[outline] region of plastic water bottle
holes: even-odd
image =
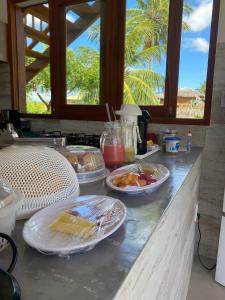
[[[191,144],[192,140],[191,142],[192,136],[192,135],[191,131],[188,132],[187,141],[187,149],[186,149],[188,153],[191,151]]]

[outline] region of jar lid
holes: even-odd
[[[95,147],[88,146],[82,145],[69,145],[71,146],[66,146],[66,150],[70,151],[71,152],[81,153],[82,152],[94,152],[99,151],[99,149]]]
[[[165,140],[168,141],[179,141],[182,139],[178,137],[170,136],[172,137],[166,137]]]

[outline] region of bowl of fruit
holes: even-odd
[[[107,177],[106,181],[108,186],[112,189],[122,192],[133,194],[139,193],[147,191],[148,192],[152,192],[156,190],[162,183],[166,181],[170,174],[169,170],[164,166],[160,164],[146,163],[144,164],[134,164],[122,167],[114,171]]]

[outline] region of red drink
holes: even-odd
[[[105,144],[103,150],[103,156],[107,167],[121,166],[125,161],[125,150],[124,145],[118,145],[120,144],[113,145],[109,144]]]

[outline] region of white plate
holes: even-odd
[[[170,174],[169,170],[164,166],[160,164],[146,163],[142,163],[144,164],[134,164],[125,166],[115,170],[107,177],[106,182],[108,186],[112,189],[122,192],[130,194],[134,194],[141,193],[146,191],[150,193],[151,192],[155,191],[159,186],[167,180]],[[157,172],[157,174],[158,180],[152,184],[141,187],[137,186],[128,186],[125,188],[121,188],[116,186],[112,184],[112,181],[115,176],[121,175],[126,172],[130,172],[138,166],[140,166],[145,167],[143,166],[154,168]]]
[[[41,252],[48,254],[56,254],[67,255],[82,251],[87,251],[93,249],[95,245],[115,232],[124,222],[126,215],[126,206],[119,200],[105,196],[99,196],[89,195],[87,196],[82,196],[54,204],[36,213],[29,221],[25,223],[23,231],[23,237],[27,244]],[[54,232],[49,229],[49,226],[56,217],[63,211],[73,208],[79,212],[81,216],[92,219],[98,218],[98,224],[100,221],[100,224],[95,232],[87,239],[83,239],[77,236]]]

